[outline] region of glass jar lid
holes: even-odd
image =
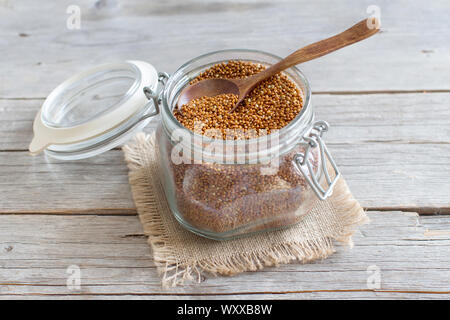
[[[158,84],[158,74],[156,70],[151,64],[141,61],[128,61],[121,63],[113,63],[101,65],[75,75],[62,83],[52,91],[43,104],[41,109],[36,116],[33,127],[34,136],[29,148],[31,154],[37,154],[50,146],[65,146],[88,141],[103,136],[109,136],[109,132],[116,129],[139,113],[153,105],[154,101],[148,101],[148,92],[156,92]],[[102,152],[108,149],[102,148]]]

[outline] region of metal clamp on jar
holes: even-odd
[[[332,194],[334,187],[341,175],[339,170],[335,162],[327,148],[322,138],[323,134],[328,131],[329,126],[327,122],[322,120],[314,122],[314,124],[308,134],[302,137],[302,143],[306,144],[305,152],[297,154],[294,159],[297,167],[303,175],[307,179],[308,183],[314,191],[317,196],[322,200],[324,200]],[[309,153],[311,148],[316,148],[318,147],[320,151],[321,165],[319,172],[321,175],[323,173],[326,179],[327,186],[325,189],[321,186],[320,181],[313,173],[311,162],[307,161]],[[334,171],[334,178],[332,179],[328,170],[328,162]]]

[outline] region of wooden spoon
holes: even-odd
[[[238,96],[238,102],[229,112],[233,112],[251,90],[264,80],[290,67],[307,61],[312,60],[369,37],[373,35],[379,31],[379,22],[377,18],[369,18],[360,22],[343,32],[334,36],[309,45],[296,51],[282,60],[261,72],[249,77],[240,79],[206,79],[184,88],[180,94],[177,104],[178,110],[183,105],[194,99],[206,96],[212,97],[221,94],[234,94]]]

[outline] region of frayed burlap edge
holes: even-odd
[[[147,167],[151,157],[154,162],[157,157],[153,155],[149,158],[148,150],[157,153],[154,135],[139,133],[130,144],[123,147],[129,170],[129,181],[132,188],[133,199],[136,205],[139,217],[153,252],[154,261],[158,271],[162,276],[162,283],[163,287],[182,285],[185,280],[192,280],[201,281],[205,272],[215,275],[233,275],[247,271],[257,271],[265,267],[276,266],[296,261],[303,263],[325,258],[335,252],[332,240],[336,240],[352,247],[352,235],[359,226],[370,221],[359,204],[353,197],[343,179],[336,184],[334,192],[335,196],[334,206],[339,208],[341,227],[339,231],[331,235],[306,240],[301,242],[295,241],[281,243],[268,248],[249,252],[239,252],[227,257],[210,257],[200,260],[180,261],[177,257],[177,251],[171,242],[171,237],[165,225],[159,210],[159,206],[166,201],[159,178],[153,178]]]

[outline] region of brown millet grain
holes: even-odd
[[[299,144],[289,152],[280,156],[278,172],[269,176],[261,173],[262,164],[239,164],[231,165],[212,163],[175,165],[170,159],[172,144],[167,138],[161,142],[166,146],[162,150],[162,162],[168,163],[170,184],[175,197],[177,210],[183,221],[197,230],[220,234],[241,234],[287,226],[300,221],[302,215],[309,211],[316,199],[306,181],[292,163],[296,153],[305,151]],[[257,129],[257,135],[268,134],[285,126],[297,116],[303,105],[302,95],[298,87],[284,74],[277,74],[263,82],[252,91],[242,104],[232,113],[228,112],[237,100],[236,96],[227,94],[214,97],[202,97],[182,106],[181,111],[175,110],[174,115],[183,126],[193,131],[195,122],[200,120],[203,124],[202,135],[209,129],[219,129],[226,140],[227,129],[238,129],[247,132]],[[215,65],[200,74],[192,83],[209,78],[242,78],[261,71],[266,67],[255,63],[239,61],[230,61]],[[312,168],[317,169],[319,159],[316,150],[312,150]],[[249,138],[254,135],[246,134],[238,138]],[[160,138],[165,136],[160,132]]]
[[[250,93],[234,112],[229,112],[236,102],[238,97],[233,94],[224,94],[213,97],[203,97],[193,100],[182,106],[180,110],[174,110],[174,115],[183,126],[194,131],[196,122],[202,123],[201,133],[205,134],[207,129],[219,129],[222,134],[222,138],[227,139],[227,129],[239,129],[246,135],[233,135],[234,139],[255,137],[255,134],[247,134],[251,129],[256,130],[256,135],[270,134],[274,130],[282,128],[295,118],[302,108],[303,102],[300,89],[285,75],[280,73],[265,80],[254,89]],[[249,62],[232,60],[215,65],[201,73],[201,74],[189,83],[193,84],[204,79],[219,78],[243,78],[258,73],[265,69],[263,65]]]

